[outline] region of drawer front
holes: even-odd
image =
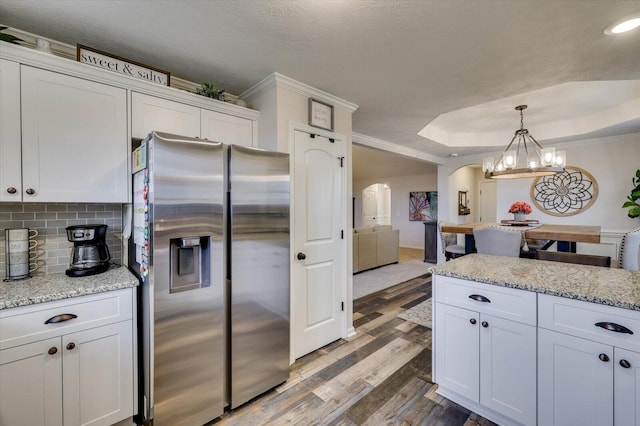
[[[463,308],[535,326],[537,312],[536,293],[531,292],[448,277],[434,276],[435,288],[434,296],[436,301]]]
[[[132,318],[133,294],[131,288],[97,294],[77,297],[53,302],[43,303],[0,311],[0,349],[7,348],[99,326]],[[51,322],[57,319],[63,319],[67,313],[77,317],[58,322]],[[51,319],[49,324],[44,323]]]
[[[640,312],[631,310],[542,294],[538,297],[539,311],[539,327],[571,335],[614,346],[636,351],[640,351]],[[610,328],[615,330],[606,329],[601,326]],[[627,333],[625,329],[633,334]]]

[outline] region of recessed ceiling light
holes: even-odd
[[[622,33],[630,31],[640,26],[640,16],[634,15],[615,22],[609,26],[603,32],[608,35],[613,35]]]

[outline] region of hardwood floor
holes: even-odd
[[[467,426],[478,425],[487,426],[493,423],[435,394],[436,385],[431,382],[431,329],[397,318],[397,314],[431,297],[431,278],[425,275],[358,299],[354,304],[354,322],[357,334],[347,339],[341,339],[299,359],[291,367],[290,379],[275,389],[255,399],[231,413],[227,413],[214,425],[279,425],[286,424],[309,425],[462,425]]]
[[[402,247],[399,247],[399,262],[420,261],[424,261],[424,249],[418,249]]]

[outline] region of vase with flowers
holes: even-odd
[[[517,201],[511,205],[508,211],[514,214],[514,221],[525,221],[525,216],[531,213],[532,209],[530,205],[523,201]]]

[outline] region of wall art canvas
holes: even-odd
[[[437,191],[423,191],[419,192],[410,192],[409,199],[409,221],[420,221],[424,222],[437,221],[437,207],[438,203],[437,198]]]

